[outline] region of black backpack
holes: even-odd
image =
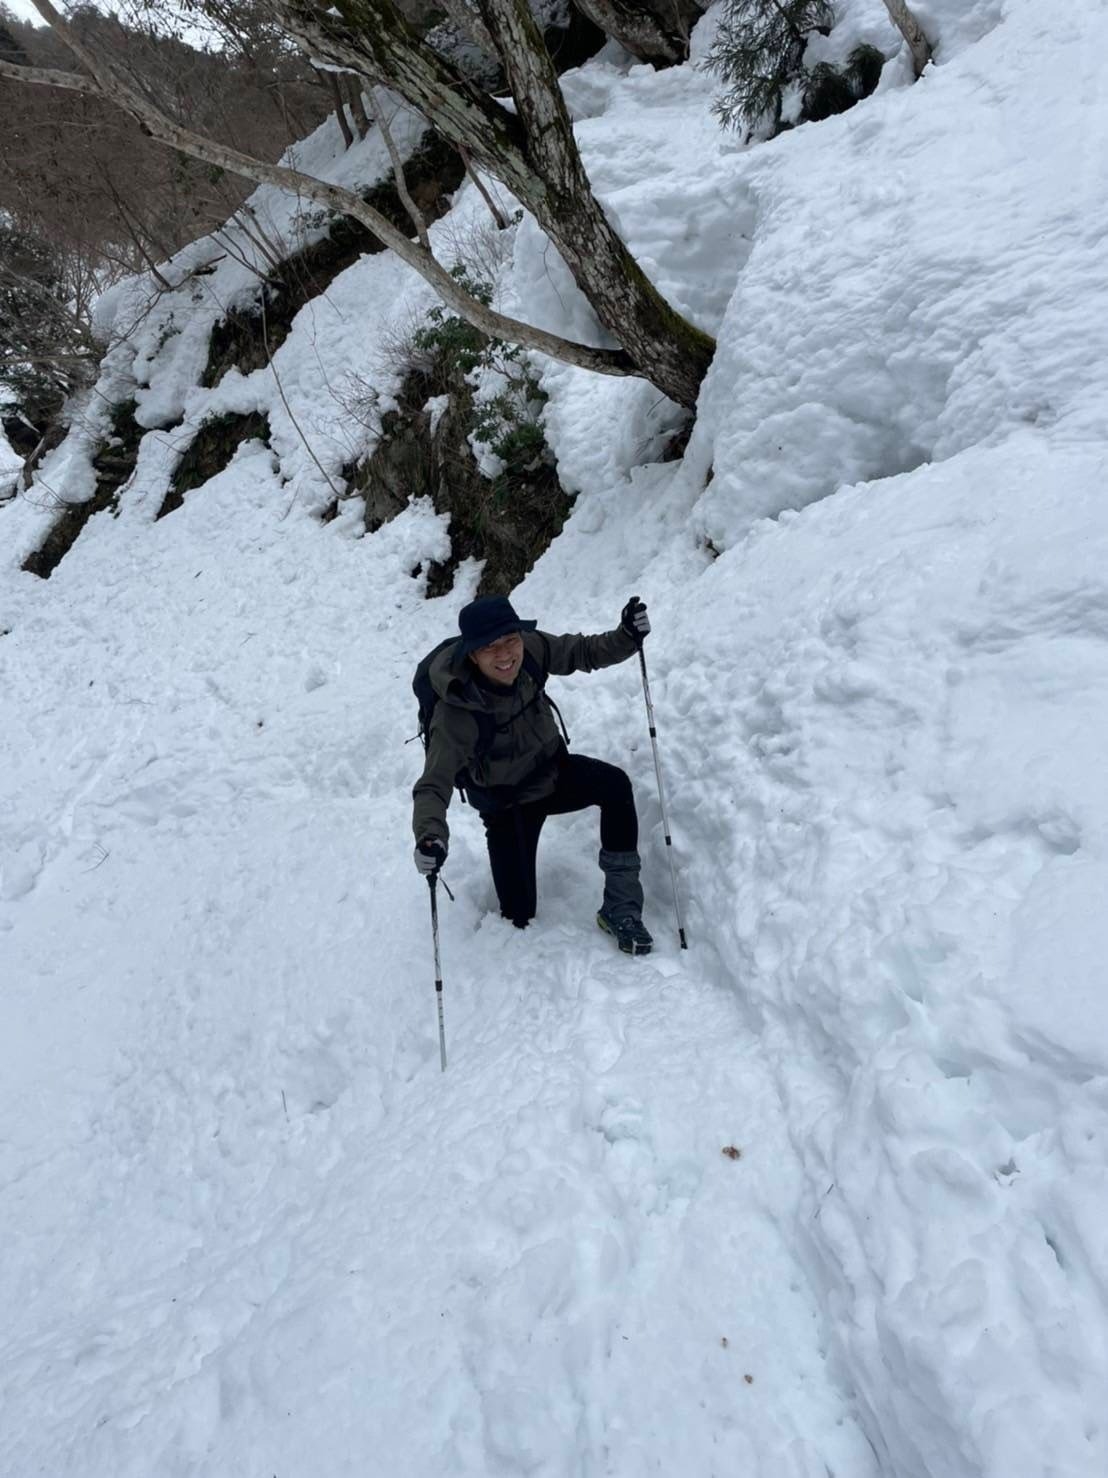
[[[429,743],[431,724],[439,696],[430,681],[430,669],[434,661],[445,649],[454,645],[460,639],[454,635],[440,642],[420,660],[414,674],[412,688],[418,703],[418,736],[426,753]],[[532,702],[545,701],[556,714],[567,743],[568,737],[560,712],[557,707],[545,692],[546,676],[537,660],[525,649],[522,666],[535,683],[537,691]],[[481,757],[490,750],[502,726],[497,725],[492,715],[474,711],[479,731],[475,757]],[[455,784],[464,801],[469,780],[468,771],[462,770],[455,778]]]

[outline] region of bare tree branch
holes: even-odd
[[[627,352],[583,345],[501,314],[472,297],[425,249],[405,236],[388,219],[353,192],[285,166],[269,164],[191,132],[169,118],[115,73],[110,64],[87,49],[48,0],[31,0],[40,16],[59,33],[92,75],[91,79],[77,74],[14,65],[0,60],[0,75],[18,81],[92,93],[117,104],[135,115],[155,139],[179,151],[262,184],[268,184],[309,198],[360,221],[435,289],[447,304],[482,333],[521,344],[562,361],[600,373],[619,376],[640,374]]]
[[[97,347],[86,320],[68,304],[46,290],[43,284],[24,272],[20,271],[7,260],[0,264],[0,278],[18,286],[27,297],[34,300],[36,313],[41,316],[52,317],[64,326],[67,336],[76,339],[81,347],[81,351],[70,355],[74,360],[96,354]]]
[[[464,146],[459,145],[458,150],[468,176],[484,200],[499,230],[505,230],[509,223],[508,218],[480,177],[467,151]]]
[[[37,444],[24,461],[20,470],[18,485],[19,490],[24,493],[28,492],[34,483],[35,473],[47,453],[53,450],[61,443],[69,428],[60,420],[54,423],[42,436]]]
[[[508,79],[515,111],[496,102],[426,45],[401,16],[393,0],[337,0],[325,7],[310,0],[265,0],[307,54],[393,88],[455,146],[463,145],[480,165],[506,185],[550,237],[597,316],[645,377],[681,404],[692,407],[716,348],[713,338],[680,315],[652,283],[620,237],[590,186],[553,63],[527,0],[478,0],[478,7]]]
[[[271,352],[268,333],[266,298],[263,291],[261,298],[261,320],[263,339],[263,345],[269,369],[273,376],[282,404],[291,423],[312,460],[337,499],[342,494],[320,460],[308,439],[288,400]]]
[[[99,98],[103,96],[102,89],[90,78],[83,77],[79,74],[61,71],[56,69],[38,68],[11,63],[0,58],[0,75],[16,81],[29,81],[73,91]]]
[[[159,287],[169,290],[170,284],[162,273],[142,238],[139,227],[112,180],[109,178],[105,180],[105,186],[111,195],[117,213],[133,244]]]
[[[426,218],[420,210],[411,195],[407,184],[403,161],[395,142],[379,93],[371,87],[369,95],[377,126],[385,143],[392,165],[397,192],[414,226],[420,244],[427,252],[431,250]]]

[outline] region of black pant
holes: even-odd
[[[535,916],[537,899],[536,866],[537,843],[544,823],[548,815],[571,813],[595,805],[600,807],[600,840],[602,849],[614,852],[637,851],[637,819],[631,781],[622,769],[587,756],[566,753],[560,765],[554,793],[542,800],[483,815],[492,874],[502,914],[521,928]]]

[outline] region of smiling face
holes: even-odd
[[[524,649],[522,636],[518,633],[511,633],[486,646],[479,648],[470,654],[470,659],[484,677],[490,681],[507,686],[514,682],[522,664]]]

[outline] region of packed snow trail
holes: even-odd
[[[458,806],[441,925],[450,1070],[439,1073],[427,889],[410,864],[408,789],[418,762],[410,679],[414,658],[455,614],[457,599],[426,603],[403,569],[416,546],[438,538],[438,521],[418,507],[370,542],[322,536],[313,519],[279,522],[283,500],[266,453],[249,449],[166,526],[131,515],[97,528],[48,585],[25,581],[3,652],[8,695],[26,730],[10,734],[6,834],[24,838],[5,876],[1,1115],[9,1233],[2,1273],[4,1471],[103,1478],[269,1471],[291,1478],[349,1474],[742,1472],[803,1478],[876,1471],[827,1358],[817,1304],[791,1250],[800,1176],[774,1088],[710,938],[679,952],[665,863],[655,838],[648,885],[658,951],[643,961],[623,958],[593,923],[600,890],[595,815],[551,819],[543,839],[540,919],[523,935],[496,917],[476,819]],[[579,682],[565,706],[586,734],[610,708],[642,709],[638,667],[591,678],[595,714]],[[654,819],[645,742],[635,761],[647,828]]]
[[[22,1419],[9,1433],[7,1470],[91,1474],[280,1472],[390,1472],[631,1474],[648,1471],[870,1472],[863,1447],[823,1374],[816,1315],[788,1249],[788,1210],[797,1185],[772,1088],[729,998],[680,969],[674,957],[629,963],[575,925],[552,924],[524,938],[460,900],[445,933],[450,1072],[438,1074],[424,934],[407,922],[414,938],[366,940],[365,900],[349,909],[364,925],[309,951],[289,948],[290,901],[341,822],[333,810],[293,832],[305,877],[286,874],[286,897],[250,896],[216,876],[195,901],[192,925],[208,929],[184,966],[159,970],[136,1035],[143,1048],[72,1108],[98,1121],[79,1155],[40,1168],[21,1198],[19,1223],[33,1241],[9,1249],[7,1276],[27,1290],[48,1230],[54,1249],[50,1280],[7,1329],[6,1410]],[[234,880],[250,865],[233,841],[243,814],[207,831]],[[107,1195],[115,1246],[89,1235]],[[578,851],[568,837],[555,862],[569,871]],[[272,837],[280,822],[264,807],[255,822]],[[279,843],[270,857],[280,867],[294,857]]]

